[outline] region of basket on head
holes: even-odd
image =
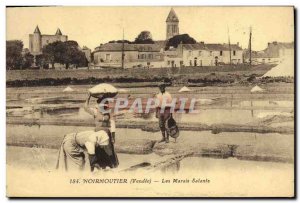
[[[88,90],[92,97],[98,98],[102,97],[110,98],[114,97],[118,94],[118,90],[112,85],[106,83],[102,83],[93,87]]]

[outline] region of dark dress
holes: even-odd
[[[105,130],[107,133],[109,137],[109,144],[105,146],[99,146],[95,148],[95,152],[97,159],[97,163],[100,168],[104,169],[107,167],[113,168],[117,168],[119,164],[118,158],[114,148],[114,145],[112,141],[112,134],[109,129],[110,127],[110,120],[105,120],[107,121],[102,121],[102,123],[100,125],[98,124],[95,129],[95,131],[101,130]]]
[[[95,167],[101,168],[104,169],[107,167],[114,168],[118,167],[119,163],[117,155],[115,151],[114,146],[112,139],[112,134],[111,129],[112,125],[115,129],[115,124],[116,123],[112,122],[110,113],[101,113],[99,109],[97,108],[92,108],[88,107],[88,103],[86,103],[84,108],[86,112],[93,116],[94,118],[95,126],[95,130],[96,132],[102,130],[106,131],[108,136],[109,136],[109,141],[108,145],[102,146],[98,146],[95,148],[96,162]],[[107,107],[105,107],[105,110],[108,110]]]

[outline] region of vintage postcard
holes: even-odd
[[[7,197],[97,197],[101,198],[122,197],[136,198],[205,197],[284,197],[291,198],[295,196],[295,148],[294,111],[295,87],[294,64],[295,43],[294,6],[271,7],[240,7],[159,6],[153,7],[83,7],[51,6],[47,7],[6,7],[6,146]]]

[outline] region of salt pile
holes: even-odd
[[[281,60],[283,61],[269,71],[262,76],[264,77],[287,77],[289,76],[294,77],[294,58],[292,57],[287,57],[289,58],[285,58]]]
[[[64,92],[73,92],[74,90],[70,87],[69,86],[62,91]]]
[[[185,86],[183,87],[178,91],[181,92],[190,92],[191,90]]]
[[[257,85],[251,89],[251,92],[262,92],[265,90],[261,88]]]

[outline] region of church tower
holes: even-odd
[[[38,26],[37,25],[34,31],[33,35],[30,36],[30,52],[34,55],[40,54],[42,50],[41,51],[42,47],[42,44],[41,33]]]
[[[166,20],[166,40],[170,39],[171,38],[176,35],[179,35],[179,20],[173,8],[171,8],[171,9]]]

